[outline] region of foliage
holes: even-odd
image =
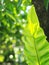
[[[44,4],[46,8],[47,11],[48,8],[49,0],[44,0]]]
[[[25,45],[24,47],[24,51],[28,65],[49,65],[49,44],[47,40],[46,41],[46,37],[43,30],[40,26],[39,23],[35,10],[34,6],[31,6],[31,8],[28,13],[28,23],[25,28],[24,31],[24,37],[22,37],[22,39]]]
[[[11,62],[16,63],[14,62],[19,62],[20,65],[20,63],[26,61],[24,59],[23,50],[23,46],[21,38],[23,35],[23,29],[27,22],[26,18],[27,14],[27,10],[28,12],[27,8],[30,4],[31,0],[26,0],[28,1],[24,0],[0,0],[0,61],[1,63],[6,62]]]
[[[28,13],[29,8],[30,10],[31,0],[0,0],[0,64],[3,65],[27,65],[26,63],[26,59],[29,61],[27,61],[29,65],[34,65],[34,64],[36,65],[41,63],[42,62],[46,62],[45,65],[46,65],[46,63],[48,62],[49,56],[48,58],[49,54],[48,54],[49,52],[48,46],[49,48],[48,42],[47,42],[44,34],[42,29],[40,28],[38,20],[36,14],[34,10],[34,6],[32,6],[30,11],[29,14]],[[47,2],[46,4],[46,8],[48,5],[48,1],[44,1]],[[27,17],[28,17],[28,21],[27,22]],[[22,41],[22,37],[24,37],[23,39]],[[25,52],[26,57],[24,55]],[[44,61],[42,60],[43,58],[44,60]],[[28,14],[28,16],[26,15]],[[23,31],[24,29],[24,33]],[[24,45],[25,43],[25,47]],[[45,53],[46,51],[46,55]],[[25,48],[25,51],[24,50]],[[31,53],[33,54],[30,54]]]

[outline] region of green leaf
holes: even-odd
[[[6,11],[6,15],[10,17],[15,23],[16,21],[16,20],[14,16],[7,12]]]
[[[46,41],[46,37],[43,30],[42,29],[39,24],[38,18],[36,14],[34,6],[32,6],[28,13],[28,23],[25,29],[24,30],[24,37],[22,39],[25,45],[24,48],[24,54],[25,54],[28,65],[49,65],[49,44],[47,40]]]
[[[0,55],[0,62],[3,62],[4,60],[4,56],[2,55]]]
[[[49,0],[44,0],[44,4],[47,11],[48,9]]]

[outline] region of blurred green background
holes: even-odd
[[[24,52],[23,45],[24,45],[21,39],[23,35],[23,29],[25,26],[27,22],[26,18],[27,20],[27,13],[29,9],[31,4],[31,0],[0,0],[0,65],[27,65],[26,62],[24,54],[23,50]]]

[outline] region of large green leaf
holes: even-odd
[[[47,40],[46,41],[46,37],[44,33],[44,32],[40,26],[39,23],[35,10],[34,6],[31,6],[31,8],[28,13],[28,24],[27,24],[25,29],[24,30],[24,37],[22,39],[25,45],[24,48],[24,54],[25,54],[28,65],[49,65],[49,44]]]

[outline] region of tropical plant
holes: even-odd
[[[47,40],[46,41],[46,37],[43,30],[40,26],[38,18],[36,14],[35,8],[32,4],[31,8],[28,13],[27,20],[28,18],[28,23],[25,28],[24,31],[24,37],[22,37],[22,39],[24,43],[24,51],[28,65],[49,65],[49,44]]]
[[[40,65],[44,65],[48,64],[47,65],[49,64],[48,62],[49,56],[48,58],[49,54],[48,54],[49,52],[49,48],[48,50],[49,45],[47,41],[46,40],[46,36],[44,34],[42,29],[39,24],[38,19],[35,12],[34,6],[32,6],[30,11],[28,12],[29,9],[31,4],[31,0],[0,0],[0,64],[3,65],[27,65],[26,62],[27,59],[27,63],[30,65],[35,65],[33,64],[38,65],[38,64]],[[45,0],[44,3],[46,7],[47,10],[48,4],[49,1],[48,0]],[[24,53],[25,55],[26,56],[24,59]],[[23,32],[24,29],[24,34]],[[23,41],[22,39],[23,37]],[[24,49],[24,52],[23,51]]]
[[[26,10],[28,6],[30,5],[30,2],[31,0],[28,0],[28,1],[27,0],[0,0],[0,63],[4,63],[5,62],[6,63],[6,62],[13,63],[13,65],[15,64],[16,61],[16,63],[19,62],[19,64],[25,60],[21,58],[24,58],[24,56],[23,56],[23,52],[20,50],[23,49],[22,45],[23,46],[21,38],[23,34],[22,34],[23,27],[26,25],[27,22],[26,20],[27,10]],[[7,65],[8,63],[6,64]],[[22,60],[21,59],[22,59]],[[22,61],[23,60],[23,61]],[[4,65],[4,64],[3,65]]]

